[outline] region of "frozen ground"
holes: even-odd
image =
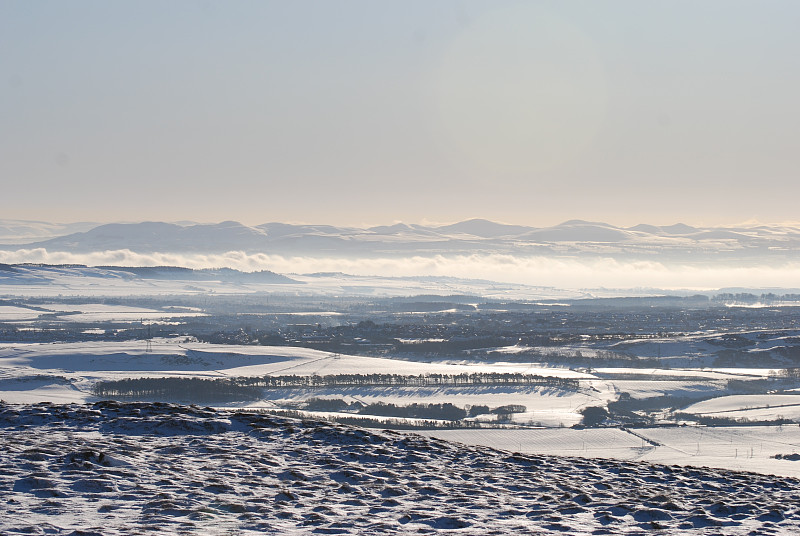
[[[704,468],[684,468],[609,460],[517,454],[480,447],[471,447],[410,434],[370,431],[333,424],[166,405],[101,403],[90,406],[0,406],[0,463],[5,470],[0,475],[0,530],[3,534],[110,535],[147,534],[417,534],[421,533],[476,534],[644,534],[660,528],[669,533],[703,534],[796,534],[800,527],[800,483],[795,479]]]

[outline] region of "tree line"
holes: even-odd
[[[199,403],[219,403],[249,400],[258,400],[263,397],[260,388],[240,384],[232,380],[215,378],[209,379],[201,378],[169,377],[167,378],[136,378],[98,382],[93,387],[93,394],[100,398],[135,400],[180,401],[189,401]]]
[[[276,409],[262,409],[256,413],[275,415],[306,420],[320,420],[356,426],[385,429],[404,430],[453,429],[464,429],[487,428],[492,429],[503,428],[503,424],[491,422],[479,422],[464,420],[422,420],[410,421],[397,418],[379,418],[363,416],[345,416],[341,415],[319,416],[310,417],[301,411]]]
[[[262,398],[262,389],[281,388],[379,387],[394,386],[403,387],[456,386],[544,386],[576,391],[580,386],[578,379],[541,376],[528,374],[479,372],[479,373],[402,375],[396,374],[341,374],[320,376],[316,375],[309,376],[293,375],[231,378],[199,378],[177,377],[155,378],[132,378],[97,382],[93,387],[93,394],[100,398],[136,400],[186,400],[199,403],[228,402],[244,400],[257,400]]]
[[[577,391],[580,386],[579,380],[572,378],[553,377],[519,373],[475,372],[477,373],[404,375],[396,374],[356,374],[314,375],[309,376],[297,375],[269,376],[233,379],[242,385],[270,388],[281,387],[304,387],[397,386],[407,387],[454,386],[546,386]]]

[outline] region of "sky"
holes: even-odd
[[[457,221],[475,217],[542,227],[577,218],[630,226],[639,223],[717,225],[753,220],[768,222],[797,221],[800,159],[800,3],[793,0],[622,1],[310,1],[85,1],[0,0],[0,217],[43,221],[239,221],[250,225],[273,221],[363,225]]]

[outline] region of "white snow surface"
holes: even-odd
[[[794,394],[767,394],[735,395],[718,397],[696,403],[684,408],[684,412],[698,415],[737,418],[759,419],[772,418],[778,416],[794,420],[800,419],[800,393]]]
[[[398,359],[348,355],[295,347],[245,346],[183,342],[179,339],[154,339],[149,352],[145,341],[14,344],[0,347],[0,399],[10,403],[64,402],[83,402],[96,401],[90,390],[97,381],[152,377],[189,377],[212,378],[276,375],[320,376],[352,373],[409,375],[478,373],[483,372],[520,373],[544,376],[592,380],[595,376],[569,369],[524,363],[417,362]],[[600,384],[595,388],[588,387],[578,392],[527,386],[478,386],[427,388],[421,387],[384,387],[304,390],[299,389],[266,390],[263,401],[229,405],[233,407],[274,407],[275,402],[299,401],[309,397],[342,397],[367,402],[380,401],[407,404],[418,402],[450,402],[459,406],[487,403],[494,407],[510,404],[523,404],[529,411],[513,415],[516,422],[536,422],[552,426],[577,424],[581,420],[580,409],[588,405],[603,404],[617,396],[613,389]]]
[[[512,404],[524,406],[526,411],[512,414],[511,419],[514,423],[535,424],[554,427],[578,425],[582,418],[580,410],[587,406],[603,405],[616,396],[611,390],[598,391],[586,389],[574,391],[542,386],[494,386],[382,387],[349,387],[314,389],[284,389],[267,391],[265,400],[248,406],[252,408],[261,406],[265,402],[273,403],[262,406],[268,408],[277,403],[298,402],[312,398],[341,398],[348,402],[356,401],[366,404],[379,402],[392,403],[397,405],[451,403],[457,406],[487,405],[493,408]]]
[[[153,339],[149,351],[145,340],[62,343],[16,343],[0,346],[0,377],[17,376],[24,370],[27,375],[45,371],[62,374],[74,378],[104,378],[108,376],[142,377],[163,376],[169,374],[192,376],[241,376],[287,374],[305,375],[348,374],[356,371],[363,374],[375,373],[418,374],[434,373],[455,374],[477,372],[515,372],[557,377],[593,379],[593,375],[564,368],[543,366],[526,363],[423,362],[386,358],[346,355],[299,347],[279,346],[227,345],[200,343],[187,343],[179,339]]]
[[[258,410],[297,405],[310,398],[341,398],[348,402],[409,404],[416,403],[451,403],[457,406],[487,405],[493,408],[510,404],[524,405],[527,411],[513,414],[512,421],[525,429],[435,430],[430,434],[464,443],[541,454],[564,454],[746,470],[769,474],[800,477],[800,463],[775,459],[770,456],[800,452],[800,428],[795,425],[782,427],[783,437],[765,426],[733,427],[728,443],[720,442],[694,428],[674,427],[623,431],[614,429],[574,430],[567,428],[580,422],[583,407],[602,406],[626,391],[636,398],[666,395],[703,397],[723,388],[726,378],[740,376],[724,371],[612,369],[616,376],[602,377],[613,372],[606,368],[598,375],[561,368],[515,363],[416,362],[396,359],[344,355],[292,347],[242,346],[184,342],[178,339],[155,339],[149,352],[145,341],[11,344],[0,347],[0,400],[14,404],[95,402],[91,387],[98,381],[143,377],[186,377],[217,378],[272,375],[318,375],[388,373],[415,375],[428,373],[515,372],[580,379],[579,390],[527,385],[407,386],[379,386],[264,389],[262,400],[226,403],[228,409]],[[795,401],[800,402],[800,395],[738,395],[713,398],[686,408],[686,412],[739,417],[772,419],[778,416],[799,417]]]
[[[106,404],[54,406],[0,406],[0,463],[4,469],[0,475],[0,531],[4,534],[85,534],[111,536],[142,534],[393,534],[641,534],[658,529],[670,534],[796,534],[800,527],[800,480],[707,468],[687,468],[610,460],[519,454],[459,444],[405,433],[372,431],[317,421],[305,421],[164,404]]]
[[[644,461],[674,465],[727,469],[800,478],[800,462],[789,459],[775,459],[776,455],[794,455],[800,453],[800,428],[796,425],[778,426],[729,426],[725,427],[675,426],[627,429],[611,428],[564,429],[552,428],[528,429],[474,429],[421,431],[424,435],[471,445],[480,445],[530,454],[577,456],[591,458],[607,458],[632,461]]]

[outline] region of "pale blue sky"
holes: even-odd
[[[542,226],[573,218],[601,220],[617,224],[677,222],[712,224],[756,219],[767,222],[798,220],[800,145],[800,3],[793,1],[604,1],[547,2],[357,1],[340,2],[192,1],[0,1],[0,173],[5,191],[0,198],[0,217],[57,221],[174,220],[266,222],[277,221],[377,224],[398,220],[447,222],[475,217]]]

